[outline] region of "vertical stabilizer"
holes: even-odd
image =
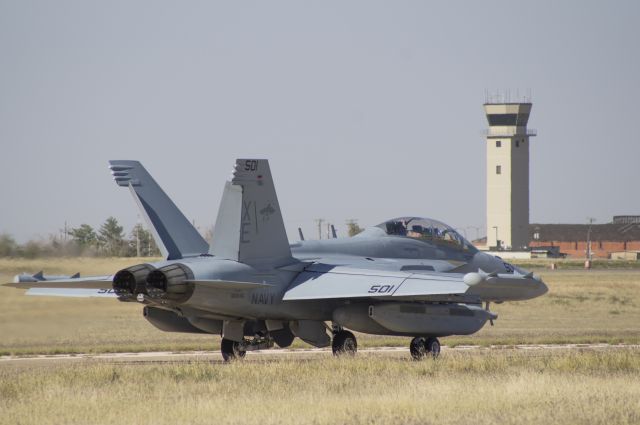
[[[204,239],[160,187],[142,165],[139,161],[119,160],[111,160],[109,164],[114,179],[118,185],[129,188],[145,219],[159,248],[167,259],[177,259],[190,256],[196,256],[208,252],[208,244]]]
[[[263,159],[238,159],[235,164],[232,179],[226,183],[215,226],[210,251],[211,255],[250,264],[261,263],[269,263],[275,266],[283,265],[293,261],[268,162]]]

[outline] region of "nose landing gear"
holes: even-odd
[[[441,347],[438,339],[434,337],[416,337],[411,340],[410,346],[410,351],[411,355],[414,360],[421,360],[429,355],[435,359],[439,356]]]

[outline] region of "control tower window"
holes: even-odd
[[[488,114],[487,117],[490,126],[516,126],[518,123],[518,114]],[[522,125],[526,125],[526,121]]]
[[[499,140],[497,141],[496,142],[496,146],[497,148],[501,147],[501,141]]]

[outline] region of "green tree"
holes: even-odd
[[[18,248],[17,252],[21,258],[22,257],[32,259],[40,257],[43,255],[43,248],[40,243],[36,242],[37,241],[30,240]]]
[[[160,255],[160,252],[151,233],[144,228],[139,222],[132,230],[130,234],[130,238],[128,242],[129,247],[128,251],[128,255],[133,256],[138,256],[138,246],[139,248],[139,256],[156,256]]]
[[[90,225],[86,224],[82,224],[77,228],[73,228],[69,231],[69,235],[72,237],[74,242],[78,245],[83,248],[91,246],[96,244],[98,239],[96,234],[94,230]]]
[[[114,217],[108,217],[100,228],[98,236],[98,241],[104,253],[109,256],[117,256],[122,255],[125,247],[123,228]]]
[[[8,257],[14,255],[17,249],[17,245],[13,237],[3,232],[0,236],[0,257]]]
[[[356,235],[362,232],[364,230],[358,225],[356,220],[350,220],[346,222],[348,229],[348,235],[351,237]]]

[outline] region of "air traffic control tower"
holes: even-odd
[[[529,242],[529,138],[536,135],[535,130],[526,129],[532,105],[531,103],[494,103],[488,100],[484,107],[489,126],[485,132],[487,147],[487,245],[488,249],[521,250],[527,247]]]

